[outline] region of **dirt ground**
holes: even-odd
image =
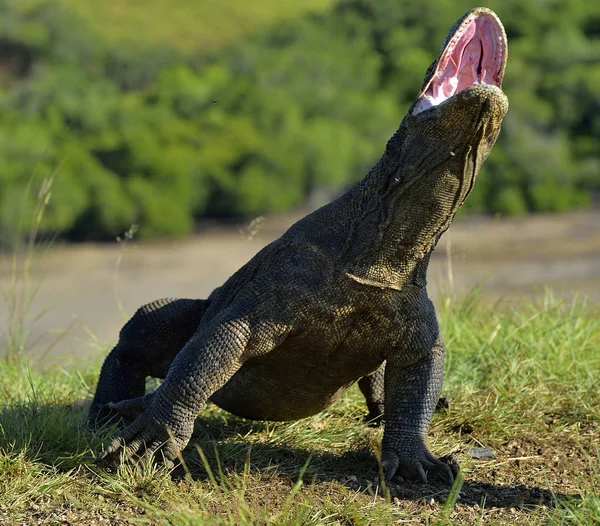
[[[105,353],[104,347],[113,344],[124,321],[138,306],[161,297],[205,297],[265,245],[288,228],[300,215],[268,218],[258,224],[229,228],[205,225],[196,236],[185,240],[164,242],[133,242],[125,248],[120,243],[57,246],[37,262],[32,281],[42,278],[41,287],[33,303],[32,316],[44,312],[38,320],[29,320],[31,354],[44,366],[97,357]],[[502,304],[523,300],[548,286],[564,297],[583,295],[595,302],[600,302],[600,211],[558,216],[541,216],[513,219],[473,218],[455,223],[438,244],[429,271],[429,291],[436,303],[446,294],[462,295],[479,286],[484,299]],[[4,257],[1,265],[0,282],[3,292],[10,289],[9,257]],[[0,305],[0,318],[9,320],[7,304]]]

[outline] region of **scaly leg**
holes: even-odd
[[[241,299],[200,327],[189,340],[174,361],[165,380],[154,393],[138,398],[110,404],[110,408],[126,415],[140,414],[126,429],[116,435],[105,450],[101,458],[115,463],[122,455],[128,459],[137,459],[144,462],[156,455],[167,463],[176,458],[186,445],[191,437],[194,421],[207,400],[231,378],[246,359],[265,354],[277,347],[290,331],[290,326],[265,320],[263,313],[255,314],[252,303],[249,307]]]
[[[369,375],[362,378],[358,381],[359,387],[366,400],[367,406],[369,412],[364,421],[371,425],[379,425],[384,418],[384,390],[385,362],[378,369]]]
[[[399,349],[387,356],[385,375],[385,428],[382,446],[382,460],[386,477],[389,481],[396,475],[411,479],[419,479],[426,483],[428,474],[452,482],[458,473],[458,465],[449,465],[439,460],[431,453],[427,444],[427,432],[442,388],[445,350],[433,307],[428,301],[428,307],[421,317],[415,319],[408,338]],[[415,357],[409,361],[407,357]]]
[[[104,362],[96,391],[88,416],[88,425],[94,429],[118,421],[122,416],[108,407],[110,403],[143,396],[145,392],[145,382],[147,377],[165,378],[173,360],[195,332],[208,305],[208,300],[174,299],[162,299],[142,306],[121,330],[118,342]]]

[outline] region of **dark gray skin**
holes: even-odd
[[[388,145],[380,161],[362,181],[335,201],[300,220],[280,238],[264,248],[206,300],[162,300],[142,307],[121,331],[119,342],[105,361],[89,416],[90,425],[103,425],[117,416],[129,417],[129,425],[113,438],[101,457],[115,462],[121,457],[145,461],[155,456],[167,461],[177,458],[191,437],[194,421],[208,400],[239,417],[264,420],[296,420],[316,414],[332,404],[356,381],[366,398],[370,419],[386,418],[381,457],[387,479],[397,476],[426,482],[428,474],[452,482],[459,467],[439,461],[430,451],[425,437],[442,388],[445,349],[433,306],[426,292],[426,275],[430,254],[472,188],[478,171],[496,141],[508,103],[500,87],[506,61],[506,38],[500,22],[491,11],[481,8],[468,12],[452,29],[438,58],[429,69],[421,92]],[[424,102],[441,72],[445,50],[450,53],[467,26],[473,29],[475,20],[495,43],[485,53],[482,42],[478,70],[494,68],[492,84],[474,84],[431,108]],[[144,381],[149,376],[166,379],[154,393],[145,395]]]

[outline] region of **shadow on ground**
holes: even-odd
[[[270,443],[253,444],[251,449],[245,435],[254,432],[268,431],[270,423],[249,421],[234,418],[228,425],[221,418],[199,418],[194,436],[183,456],[193,480],[207,480],[209,476],[205,465],[200,459],[197,449],[202,449],[213,475],[220,472],[242,474],[250,457],[251,472],[276,472],[280,478],[289,478],[293,483],[301,476],[306,484],[318,484],[328,482],[337,482],[354,491],[381,492],[379,472],[374,452],[366,448],[337,455],[327,452],[317,452],[292,446],[288,444],[274,445]],[[539,506],[556,507],[560,501],[581,499],[581,495],[555,493],[542,488],[523,485],[499,485],[470,481],[467,476],[460,491],[459,502],[463,505],[490,508],[513,508],[525,510]],[[434,481],[426,485],[409,481],[398,480],[389,485],[391,496],[401,500],[446,502],[452,488]],[[185,472],[181,467],[174,471],[174,478],[184,476]]]
[[[252,433],[268,432],[273,423],[249,421],[232,417],[225,418],[210,415],[198,420],[193,438],[183,455],[187,470],[194,480],[205,482],[210,478],[205,465],[197,451],[201,449],[213,474],[223,473],[225,481],[230,474],[243,474],[250,458],[250,473],[272,475],[293,485],[301,475],[304,483],[315,485],[332,482],[341,484],[350,490],[360,492],[381,493],[376,459],[372,451],[367,448],[337,454],[309,450],[271,442],[252,443],[245,436]],[[94,463],[91,450],[99,451],[101,442],[106,444],[111,431],[93,433],[84,425],[89,402],[82,402],[73,404],[51,404],[25,405],[0,409],[0,452],[23,452],[28,459],[50,465],[61,470],[68,470],[82,463]],[[459,500],[460,505],[527,510],[542,505],[554,508],[560,501],[579,499],[580,495],[554,493],[545,489],[520,485],[504,486],[466,480],[461,488]],[[390,485],[391,496],[403,500],[418,502],[446,502],[451,488],[434,483],[424,485],[406,481],[397,481]],[[173,478],[176,482],[187,474],[180,465],[173,470]]]
[[[0,454],[22,453],[27,460],[54,466],[60,469],[69,470],[83,462],[94,461],[91,451],[101,447],[101,437],[93,435],[85,425],[85,418],[90,404],[86,402],[67,403],[55,402],[56,403],[37,401],[34,397],[31,401],[15,403],[7,407],[0,406]]]

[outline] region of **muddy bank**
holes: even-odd
[[[258,228],[229,228],[207,227],[195,237],[175,242],[134,243],[125,248],[118,244],[82,244],[55,248],[37,264],[32,281],[42,279],[40,290],[33,303],[32,315],[46,311],[37,321],[29,320],[27,326],[30,330],[30,348],[38,363],[46,365],[98,357],[114,342],[123,323],[140,305],[161,297],[205,297],[266,244],[278,236],[298,218],[291,217],[266,219]],[[548,285],[563,297],[583,295],[600,303],[600,211],[567,215],[511,219],[476,218],[455,223],[440,242],[433,256],[429,276],[429,289],[434,301],[439,302],[443,294],[451,293],[460,296],[479,286],[486,301],[514,302],[535,294]],[[5,292],[11,287],[8,259],[3,260],[0,284]],[[8,321],[8,306],[4,302],[0,307],[0,317]],[[51,351],[46,350],[58,339]]]

